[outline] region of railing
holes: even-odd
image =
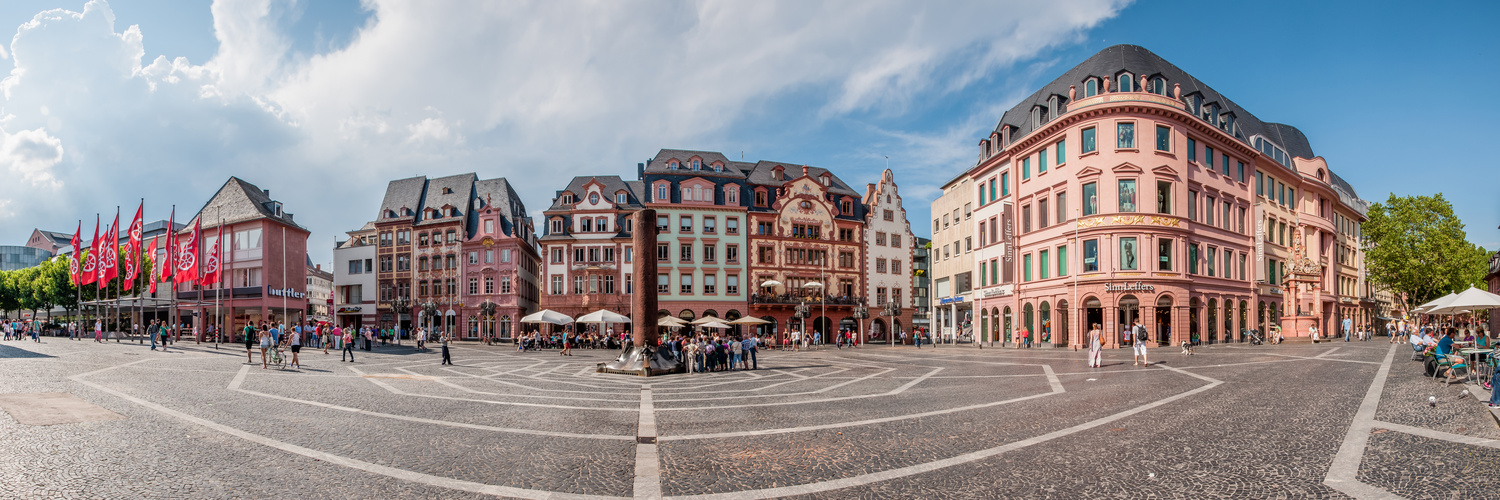
[[[800,304],[805,302],[812,305],[823,303],[830,305],[858,305],[864,303],[862,299],[842,296],[838,297],[832,296],[826,297],[826,301],[820,301],[818,296],[814,295],[801,296],[784,294],[779,295],[755,294],[750,297],[750,304]]]

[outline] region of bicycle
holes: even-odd
[[[279,369],[284,369],[286,360],[282,346],[279,344],[268,350],[268,357],[267,364],[276,366]]]

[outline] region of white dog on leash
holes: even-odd
[[[1192,355],[1193,353],[1193,348],[1191,344],[1184,340],[1181,344],[1182,350],[1181,354]]]

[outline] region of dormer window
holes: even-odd
[[[663,202],[669,198],[668,193],[668,187],[666,183],[661,183],[656,186],[656,193],[654,201],[659,202]]]
[[[453,192],[452,188],[447,187],[443,187],[445,188],[442,188],[442,194],[452,194]]]
[[[1158,75],[1151,78],[1150,81],[1150,87],[1147,91],[1160,95],[1166,95],[1166,82],[1164,78]]]
[[[675,160],[673,161],[669,161],[667,165],[668,170],[677,170],[678,168],[678,164]]]
[[[412,216],[413,214],[412,209],[403,207],[402,211],[402,215],[405,216]]]
[[[615,199],[616,204],[628,204],[628,196],[625,192],[621,192],[616,194],[616,201]]]
[[[700,170],[700,160],[696,159],[692,159],[694,160],[691,160],[691,170],[695,171]]]
[[[714,173],[715,172],[722,172],[723,170],[723,165],[720,163],[715,163],[712,165]]]
[[[1084,97],[1090,97],[1099,94],[1099,79],[1091,77],[1084,81]]]
[[[395,211],[391,210],[387,210],[387,218],[394,218],[397,216]]]
[[[1117,75],[1117,92],[1135,92],[1133,75],[1128,72],[1122,72]]]
[[[459,214],[458,215],[458,210],[455,208],[451,208],[450,206],[449,211],[449,216],[457,217]]]
[[[1200,113],[1202,107],[1203,99],[1201,95],[1197,94],[1192,94],[1187,97],[1187,101],[1189,112],[1196,116]]]
[[[564,193],[561,197],[561,204],[573,204],[577,202],[576,196],[571,193]]]
[[[1230,112],[1222,115],[1221,124],[1221,128],[1232,135],[1235,135],[1235,117],[1234,113]]]
[[[1057,95],[1052,95],[1049,99],[1048,104],[1048,108],[1052,117],[1060,116],[1063,112],[1062,105],[1064,101],[1064,97]],[[1044,121],[1050,118],[1044,117]]]

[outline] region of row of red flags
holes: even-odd
[[[191,235],[180,242],[175,230],[175,208],[169,219],[165,235],[152,240],[149,249],[143,248],[143,201],[135,215],[128,232],[128,240],[124,245],[120,245],[118,228],[119,212],[102,239],[99,235],[100,222],[97,218],[91,247],[81,261],[81,221],[72,240],[74,251],[70,258],[70,274],[75,287],[96,282],[101,290],[113,279],[124,276],[124,291],[130,291],[141,274],[143,249],[147,251],[146,255],[155,255],[158,245],[165,249],[164,258],[156,264],[157,276],[148,276],[149,293],[155,293],[158,282],[169,282],[180,285],[195,283],[204,286],[218,284],[221,278],[220,249],[223,239],[223,224],[218,227],[218,235],[202,266],[199,265],[199,250],[201,242],[201,220],[195,222]],[[121,263],[116,249],[124,249],[125,259]]]

